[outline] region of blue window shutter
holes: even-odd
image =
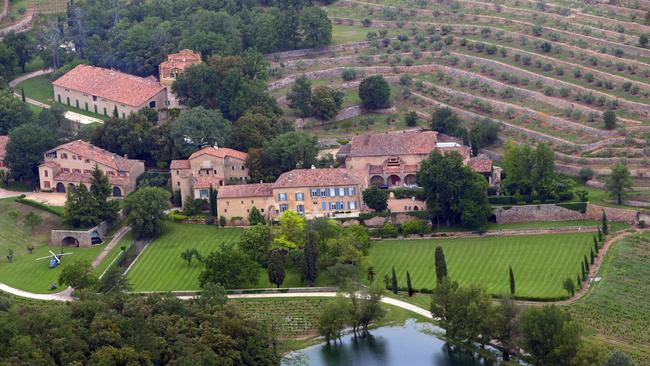
[[[323,201],[322,204],[322,210],[326,210],[326,202]]]

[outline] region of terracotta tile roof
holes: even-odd
[[[190,66],[202,63],[201,56],[200,54],[188,49],[183,49],[177,53],[168,55],[167,60],[161,63],[159,67],[160,69],[160,78],[172,78],[171,73],[172,71],[181,72]]]
[[[69,72],[52,82],[53,85],[73,90],[131,106],[138,107],[144,104],[150,99],[165,89],[154,77],[144,78],[119,72],[114,70],[106,69],[83,64],[77,66]]]
[[[245,161],[248,156],[246,153],[236,150],[228,148],[216,147],[205,147],[200,150],[193,153],[188,159],[191,160],[205,154],[217,157],[224,158],[227,156],[230,157]]]
[[[269,197],[273,195],[272,191],[274,184],[272,183],[256,183],[258,184],[253,184],[231,185],[220,187],[218,191],[218,199],[227,198],[259,197]]]
[[[438,133],[434,131],[420,131],[418,132],[404,132],[360,135],[353,138],[351,144],[350,156],[354,157],[373,156],[417,155],[424,155],[428,154],[435,149],[437,140]]]
[[[6,148],[9,141],[9,137],[4,135],[2,136],[0,136],[0,160],[4,160],[4,159],[6,155]]]
[[[274,184],[274,188],[307,187],[332,186],[362,184],[363,180],[353,170],[337,168],[328,168],[324,169],[297,169],[284,173],[278,178]]]
[[[53,168],[59,168],[60,166],[61,165],[53,161],[47,161],[40,165],[43,166]]]
[[[73,172],[67,172],[61,171],[52,178],[57,181],[80,183],[90,183],[91,181],[92,175],[83,173]],[[129,177],[108,176],[109,184],[114,185],[121,186],[129,183]]]
[[[468,166],[474,171],[480,173],[491,173],[493,165],[493,161],[485,155],[481,154],[477,156],[470,159]]]
[[[172,160],[170,164],[170,169],[190,169],[190,164],[189,160]]]
[[[193,189],[201,189],[210,188],[211,186],[216,189],[220,186],[223,180],[223,178],[215,177],[217,176],[196,176],[194,182]]]
[[[77,140],[59,146],[45,153],[46,154],[60,150],[66,150],[81,156],[82,158],[90,160],[120,171],[130,171],[136,164],[143,164],[141,160],[128,159],[100,148],[81,140]]]

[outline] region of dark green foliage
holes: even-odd
[[[405,113],[404,119],[406,126],[411,127],[415,127],[417,124],[418,120],[418,116],[416,112],[412,111],[411,111],[406,114]]]
[[[268,331],[259,323],[243,318],[235,308],[223,306],[223,296],[211,296],[205,293],[195,300],[182,301],[168,295],[135,296],[125,295],[117,291],[110,291],[112,295],[86,296],[77,301],[66,303],[15,302],[0,312],[0,322],[3,326],[3,337],[0,341],[0,360],[9,365],[145,365],[168,364],[203,365],[247,365],[264,366],[279,365],[280,358],[273,349]],[[59,342],[63,347],[56,349],[50,346]],[[74,263],[64,265],[64,269]],[[36,317],[38,326],[34,326]]]
[[[280,249],[273,249],[269,254],[267,265],[267,272],[268,278],[270,283],[274,284],[278,289],[283,282],[285,277],[284,261],[285,253]]]
[[[284,132],[276,119],[261,113],[248,112],[233,123],[232,129],[233,131],[233,146],[237,149],[244,151],[254,148],[260,148],[276,135]]]
[[[311,106],[313,113],[313,115],[322,119],[327,120],[331,119],[336,116],[341,109],[344,100],[345,94],[337,89],[325,86],[319,86],[313,89],[311,100]]]
[[[449,108],[444,107],[442,108],[437,108],[431,116],[431,129],[446,135],[460,137],[466,137],[466,131],[462,124],[462,120]]]
[[[124,199],[123,204],[124,213],[130,226],[132,227],[134,234],[137,239],[154,238],[162,232],[162,223],[165,218],[164,211],[168,209],[170,205],[169,201],[170,197],[170,193],[166,190],[156,187],[144,187],[130,194]]]
[[[300,116],[305,117],[309,117],[313,115],[313,111],[311,103],[312,97],[311,81],[303,74],[297,77],[295,81],[287,95],[287,99],[289,103],[289,107],[297,111]]]
[[[182,111],[177,119],[173,121],[171,126],[170,137],[174,142],[174,148],[183,157],[187,157],[194,152],[205,146],[229,146],[232,142],[232,127],[230,122],[223,118],[219,111],[206,109],[202,107],[198,107]]]
[[[515,277],[511,266],[509,266],[509,278],[510,294],[513,295],[514,295],[516,290]]]
[[[582,280],[582,282],[585,282],[587,279],[588,272],[585,269],[585,262],[583,261],[581,261]]]
[[[599,253],[599,248],[598,241],[595,235],[593,238],[595,253],[597,257]]]
[[[637,366],[637,364],[626,354],[620,351],[617,351],[613,353],[603,365],[604,366]]]
[[[574,296],[576,288],[575,287],[575,283],[570,279],[572,278],[567,278],[563,283],[563,287],[567,292],[570,297]]]
[[[319,268],[320,254],[317,240],[316,233],[310,231],[308,234],[307,241],[304,248],[303,255],[302,280],[308,283],[310,287],[314,286],[317,277],[319,273]]]
[[[499,127],[496,123],[489,119],[484,119],[475,125],[472,129],[470,133],[470,141],[472,149],[472,153],[476,156],[479,152],[479,150],[492,144],[497,140]]]
[[[598,240],[599,242],[603,242],[603,235],[602,230],[600,226],[597,226],[598,234]],[[604,215],[604,212],[603,213]]]
[[[201,214],[205,203],[205,199],[195,199],[188,195],[183,202],[183,208],[182,213],[186,216],[195,216]]]
[[[259,168],[251,162],[252,157],[249,154],[249,159],[247,162],[248,169],[254,171],[250,173],[252,179],[261,173],[258,170],[264,169],[265,172],[270,169],[277,174],[298,168],[309,168],[316,163],[316,158],[318,151],[316,137],[302,132],[289,132],[276,136],[265,145],[263,150],[268,160],[262,160],[264,166]]]
[[[382,212],[386,210],[388,206],[387,199],[388,201],[388,193],[386,190],[380,189],[376,187],[369,187],[362,192],[363,200],[366,206],[378,212]]]
[[[626,165],[620,162],[618,162],[613,165],[611,175],[606,180],[605,188],[608,192],[611,198],[615,199],[618,204],[622,204],[624,198],[627,190],[631,189],[632,185],[632,181],[630,172]],[[605,216],[603,226],[603,232],[606,236],[608,233],[608,229],[606,226],[606,218]]]
[[[33,121],[33,114],[26,104],[19,99],[15,98],[9,89],[4,90],[0,89],[0,135],[7,135],[9,131],[13,128]]]
[[[398,292],[398,285],[396,273],[394,267],[392,268],[391,285],[391,291],[395,294],[399,293]]]
[[[584,261],[585,267],[585,271],[588,276],[590,270],[589,263],[589,262],[586,255],[585,255],[583,259]]]
[[[590,253],[590,264],[593,265],[595,260],[595,256],[593,248],[591,248]]]
[[[260,224],[264,225],[266,224],[266,220],[264,216],[257,207],[253,206],[250,210],[248,217],[248,221],[251,226],[254,226]]]
[[[437,246],[435,252],[435,266],[437,282],[440,284],[445,277],[447,277],[447,267],[445,258],[443,250],[441,246]]]
[[[112,187],[107,176],[106,177],[96,164],[91,177],[90,195],[92,195],[96,209],[97,215],[101,221],[106,221],[113,224],[117,218],[119,207],[119,202],[114,200],[109,200],[112,194]]]
[[[477,229],[483,227],[492,211],[488,202],[486,193],[487,189],[487,183],[484,177],[474,172],[463,163],[463,158],[456,152],[448,153],[443,156],[439,151],[434,150],[428,158],[422,162],[420,170],[417,174],[417,181],[425,190],[427,208],[431,216],[432,226],[439,227],[441,221],[447,225],[460,224],[465,227]]]
[[[209,203],[208,201],[210,213],[211,216],[216,217],[217,215],[217,190],[212,186],[210,186],[209,193]]]
[[[363,107],[370,110],[387,108],[390,107],[390,86],[383,76],[379,75],[375,75],[364,79],[359,86],[359,96],[362,102]]]
[[[165,188],[169,186],[170,177],[169,174],[165,174],[157,172],[153,172],[149,171],[150,172],[145,172],[138,177],[137,182],[137,188],[148,187],[158,187]]]
[[[74,188],[68,187],[63,220],[64,223],[75,228],[89,228],[93,227],[101,222],[100,213],[95,198],[88,190],[84,184],[80,184]]]
[[[123,274],[124,269],[118,266],[113,266],[108,269],[98,281],[95,288],[97,292],[106,294],[109,293],[118,293],[131,290],[131,287],[127,279]]]
[[[411,297],[413,296],[414,292],[414,290],[412,286],[411,279],[409,271],[407,271],[407,284],[408,296]]]
[[[243,252],[232,247],[222,245],[218,251],[210,253],[204,260],[205,268],[199,276],[199,281],[202,288],[211,283],[218,284],[227,289],[238,288],[242,288],[257,283],[259,271],[259,265],[251,259]]]
[[[93,268],[89,262],[77,261],[63,267],[63,268],[58,278],[59,285],[63,285],[71,287],[78,290],[89,288],[93,286],[97,282],[97,278],[93,272]]]
[[[522,334],[522,347],[530,354],[533,364],[544,365],[569,365],[576,355],[581,341],[581,330],[578,324],[570,320],[570,317],[561,309],[555,306],[546,306],[542,307],[527,307],[524,312],[521,319],[520,327]]]
[[[4,162],[10,170],[12,177],[17,180],[32,179],[38,176],[37,170],[38,166],[43,160],[43,156],[46,151],[54,147],[56,143],[52,135],[49,131],[39,128],[36,124],[23,124],[13,128],[9,133],[9,141],[6,148],[6,155]],[[2,106],[0,106],[0,136],[2,133]],[[1,96],[0,103],[2,103]]]
[[[52,208],[52,207],[37,201],[29,200],[31,199],[21,198],[20,197],[15,199],[15,202],[30,206],[49,213],[57,216],[62,217],[63,215],[60,211]]]

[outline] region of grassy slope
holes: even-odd
[[[591,233],[573,233],[569,234],[556,234],[502,237],[468,238],[433,240],[386,241],[375,243],[370,250],[370,261],[374,266],[378,278],[383,278],[384,274],[390,274],[392,266],[395,266],[400,286],[405,286],[406,270],[410,271],[414,288],[433,288],[435,284],[434,255],[436,246],[441,245],[444,250],[450,277],[457,281],[462,285],[478,284],[487,288],[489,292],[496,294],[509,292],[508,266],[512,265],[517,285],[517,296],[550,298],[564,296],[565,292],[562,288],[562,281],[567,277],[575,278],[580,271],[580,261],[584,255],[588,254],[592,244]]]
[[[568,307],[572,315],[576,319],[590,332],[596,336],[596,342],[609,349],[622,348],[635,357],[640,365],[650,364],[650,301],[650,235],[645,234],[645,241],[640,241],[633,238],[629,238],[616,243],[611,247],[606,256],[599,274],[603,280],[595,283],[588,294],[582,299]]]

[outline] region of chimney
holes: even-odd
[[[127,159],[128,159],[128,154],[124,154],[124,158]]]

